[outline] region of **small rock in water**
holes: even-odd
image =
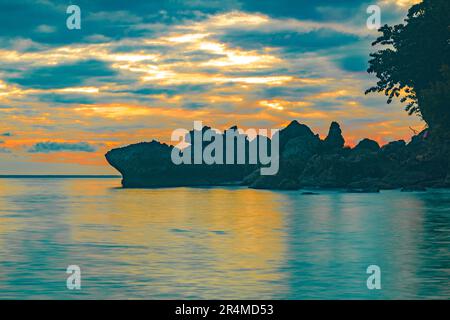
[[[311,192],[303,192],[300,194],[305,195],[319,195],[319,193]]]
[[[401,192],[425,192],[428,190],[424,187],[418,186],[411,186],[407,187],[403,187],[401,190]]]
[[[380,189],[378,188],[351,188],[346,190],[347,193],[379,193],[380,191]]]

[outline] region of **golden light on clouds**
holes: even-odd
[[[382,3],[383,4],[396,4],[397,6],[404,7],[409,7],[415,4],[421,3],[423,1],[421,0],[383,0]]]
[[[195,34],[186,34],[178,35],[166,38],[163,40],[166,40],[170,42],[179,43],[190,43],[197,42],[202,39],[209,36],[211,34],[205,33],[199,33]]]
[[[270,101],[264,100],[259,102],[259,104],[262,106],[271,108],[277,110],[283,110],[284,108],[281,104],[280,102],[275,101]]]
[[[12,75],[0,74],[0,111],[3,121],[0,125],[0,132],[18,132],[17,137],[2,138],[4,145],[23,149],[32,138],[37,142],[58,139],[62,142],[71,140],[75,137],[81,141],[92,141],[98,138],[109,147],[153,138],[168,142],[172,130],[178,127],[191,128],[193,120],[202,120],[204,124],[222,128],[226,126],[253,127],[270,124],[276,127],[295,119],[326,132],[331,121],[347,122],[346,129],[349,137],[377,136],[381,139],[405,136],[404,123],[413,121],[400,110],[382,109],[390,115],[405,122],[375,126],[383,121],[376,119],[373,126],[365,126],[367,119],[375,117],[371,108],[377,103],[374,97],[363,96],[368,80],[360,73],[343,72],[334,60],[341,52],[336,53],[330,43],[320,44],[309,52],[303,52],[303,46],[298,52],[285,50],[295,38],[286,38],[286,48],[270,40],[271,34],[310,34],[324,30],[357,38],[368,36],[367,28],[356,28],[352,20],[344,23],[273,17],[269,15],[234,11],[223,14],[211,14],[174,24],[155,26],[143,25],[136,26],[145,36],[125,37],[112,41],[107,38],[95,43],[54,44],[24,51],[23,46],[33,46],[33,42],[17,40],[17,45],[0,50],[2,62],[18,72]],[[94,60],[94,69],[64,83],[59,67],[67,65],[75,71],[78,63]],[[252,32],[258,33],[262,42],[250,45],[240,37]],[[382,2],[404,7],[419,2],[410,0],[386,0]],[[64,155],[64,161],[70,162],[72,154]],[[103,159],[103,149],[94,155]],[[42,156],[43,161],[52,161],[50,156]],[[41,84],[36,69],[43,75]],[[73,161],[82,163],[82,156]],[[380,105],[386,103],[381,96]],[[358,127],[358,120],[365,124]]]
[[[70,88],[65,88],[61,89],[53,90],[54,92],[71,93],[88,93],[86,94],[93,93],[99,93],[99,88],[93,87],[68,87]]]
[[[202,26],[222,27],[226,27],[238,25],[246,25],[257,26],[268,22],[271,20],[267,16],[259,14],[251,14],[240,12],[235,11],[230,13],[220,14],[212,17],[203,24],[198,24],[194,26],[198,27],[204,25]]]
[[[212,96],[208,96],[207,98],[210,103],[219,103],[226,102],[235,103],[239,103],[244,101],[244,98],[237,96],[239,97],[231,96],[223,96],[216,95]]]
[[[268,55],[246,54],[248,53],[243,54],[238,52],[227,52],[226,55],[227,57],[213,60],[203,63],[204,66],[226,67],[235,66],[244,67],[248,69],[266,68],[271,65],[281,61],[279,59],[273,56]]]
[[[198,49],[219,55],[223,55],[224,57],[207,61],[202,64],[206,66],[225,67],[235,66],[244,67],[248,69],[267,68],[277,63],[281,63],[281,59],[272,55],[260,54],[255,51],[247,51],[240,49],[229,49],[225,44],[216,42],[200,42],[198,45]]]
[[[156,61],[157,59],[157,55],[141,54],[114,54],[110,56],[116,61],[135,62],[145,61],[147,60]]]
[[[149,71],[147,76],[142,77],[142,81],[146,81],[151,82],[158,81],[159,84],[170,85],[193,84],[209,84],[232,83],[256,84],[267,85],[280,85],[294,79],[290,76],[265,76],[243,77],[232,77],[220,75],[213,75],[205,73],[197,73],[193,74],[187,73],[178,73],[162,70],[154,70],[153,72]]]
[[[325,92],[323,92],[316,94],[308,96],[308,99],[327,99],[336,98],[340,97],[351,96],[352,94],[359,95],[359,93],[358,92],[354,92],[352,93],[350,90],[346,89],[338,89],[340,90]]]
[[[267,76],[265,77],[249,77],[227,78],[218,78],[216,79],[220,82],[240,82],[248,84],[257,84],[276,85],[280,85],[290,81],[294,78],[290,76]]]
[[[142,107],[134,106],[118,106],[113,105],[109,106],[88,106],[75,108],[74,110],[81,113],[86,116],[97,116],[115,119],[119,119],[132,117],[136,117],[146,115],[150,115],[152,112],[151,108]]]

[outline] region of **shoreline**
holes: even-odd
[[[97,178],[104,179],[123,178],[119,175],[0,175],[0,179],[35,179],[33,178],[40,179],[84,179]]]

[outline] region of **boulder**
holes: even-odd
[[[373,152],[377,152],[380,150],[380,146],[379,145],[376,141],[369,139],[366,138],[362,140],[351,150],[354,152],[366,152],[364,151]]]
[[[323,142],[324,149],[326,152],[333,151],[337,149],[341,149],[344,147],[345,141],[345,140],[342,135],[342,131],[339,124],[336,122],[332,122],[330,126],[329,131],[327,136]]]

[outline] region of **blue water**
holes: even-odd
[[[120,179],[67,179],[12,178],[0,180],[0,299],[39,299],[285,299],[389,299],[450,298],[450,191],[439,190],[422,193],[402,193],[398,191],[386,191],[379,194],[349,194],[337,192],[322,192],[318,195],[303,195],[299,192],[262,191],[243,188],[188,188],[129,190],[120,189]],[[81,269],[81,290],[69,290],[66,286],[66,267],[77,264]],[[366,285],[368,265],[378,265],[381,270],[381,290],[369,290]]]

